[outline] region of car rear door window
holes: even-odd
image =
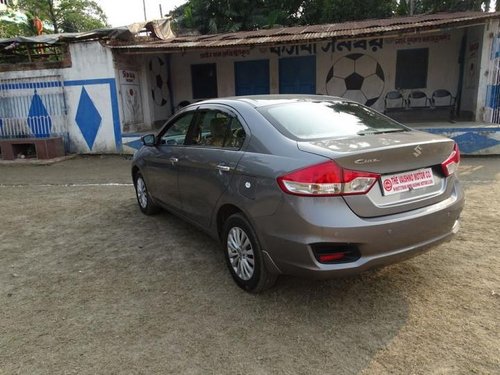
[[[246,134],[242,125],[239,120],[235,117],[233,117],[230,124],[230,130],[229,137],[225,143],[225,147],[240,149],[243,145],[244,141],[246,137]]]
[[[216,110],[201,110],[188,133],[186,144],[214,148],[233,148],[240,149],[245,138],[245,133],[241,124],[235,117],[230,114]]]

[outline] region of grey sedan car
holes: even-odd
[[[327,278],[355,273],[397,262],[421,253],[430,247],[450,238],[459,229],[459,217],[464,204],[464,195],[456,176],[461,154],[453,140],[408,128],[369,108],[345,99],[323,96],[277,96],[222,97],[189,105],[173,116],[158,133],[145,135],[142,139],[144,145],[133,157],[132,174],[140,209],[147,215],[164,208],[202,229],[222,243],[228,268],[235,282],[246,291],[258,292],[270,287],[280,274]]]

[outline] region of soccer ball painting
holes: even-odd
[[[149,62],[149,67],[150,83],[152,98],[155,103],[159,106],[164,106],[167,102],[168,94],[167,70],[166,63],[162,59],[158,57],[153,57]]]
[[[347,98],[368,106],[374,105],[380,97],[384,89],[385,77],[382,67],[374,58],[368,55],[358,53],[354,53],[342,57],[335,62],[327,74],[326,83],[326,90],[328,95],[337,96]]]

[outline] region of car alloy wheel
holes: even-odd
[[[230,216],[224,224],[222,240],[225,254],[226,263],[233,278],[237,285],[248,292],[258,293],[273,286],[277,278],[277,275],[269,272],[264,261],[264,255],[257,237],[253,228],[244,215],[239,212]]]
[[[238,227],[234,227],[229,230],[227,241],[227,249],[229,260],[234,271],[238,277],[245,281],[249,280],[253,276],[255,268],[255,256],[251,242],[244,230]]]
[[[134,184],[136,192],[136,196],[140,209],[143,213],[148,215],[152,215],[160,211],[159,207],[151,198],[149,193],[144,179],[142,175],[138,171],[134,180]]]
[[[142,177],[138,177],[136,183],[136,190],[138,202],[140,204],[141,208],[145,209],[147,208],[148,200],[146,186]]]

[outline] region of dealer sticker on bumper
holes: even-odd
[[[434,185],[434,177],[431,168],[427,168],[391,175],[382,176],[382,188],[384,195],[390,195],[423,188]]]

